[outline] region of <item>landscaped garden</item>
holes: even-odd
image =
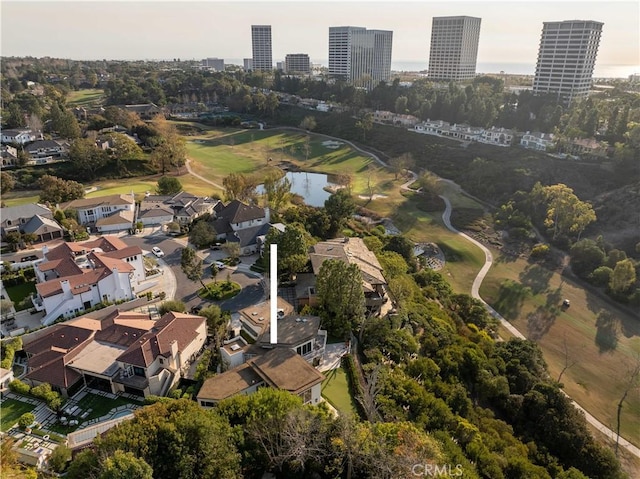
[[[22,415],[35,409],[35,406],[31,404],[13,399],[3,399],[0,404],[1,413],[0,416],[0,431],[5,432],[15,424]]]
[[[346,372],[341,367],[325,372],[326,379],[323,381],[321,389],[322,396],[337,410],[342,414],[357,416],[357,411],[355,401],[350,395]]]
[[[240,284],[232,281],[228,281],[224,281],[210,282],[206,284],[206,288],[201,288],[198,292],[198,296],[204,299],[208,299],[214,301],[220,301],[229,299],[237,295],[241,290]]]

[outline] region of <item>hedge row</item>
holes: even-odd
[[[363,406],[364,395],[359,378],[358,371],[353,358],[351,354],[346,354],[342,356],[341,365],[346,372],[350,395],[355,399],[355,401],[358,413],[362,419],[366,419],[366,413]]]

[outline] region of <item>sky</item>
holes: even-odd
[[[478,55],[478,66],[518,64],[535,65],[543,22],[578,19],[604,22],[595,73],[615,65],[621,76],[640,72],[640,2],[607,0],[531,1],[430,0],[410,1],[353,0],[349,1],[318,0],[272,1],[267,0],[235,1],[204,0],[195,2],[151,0],[144,1],[59,1],[2,0],[0,4],[1,30],[0,52],[2,56],[46,56],[79,60],[100,59],[138,60],[143,59],[200,59],[210,57],[238,60],[251,57],[251,24],[267,24],[272,26],[273,60],[282,61],[287,53],[308,53],[312,62],[325,63],[328,56],[328,30],[330,26],[348,25],[393,31],[392,62],[428,63],[432,16],[465,15],[482,18]]]

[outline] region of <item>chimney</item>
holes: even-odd
[[[170,348],[171,356],[174,360],[177,360],[178,350],[178,344],[177,340],[173,340],[170,344]]]
[[[64,295],[67,296],[71,294],[71,290],[69,280],[65,280],[67,279],[59,281]]]

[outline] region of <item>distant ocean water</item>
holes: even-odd
[[[498,73],[503,72],[507,74],[534,75],[535,71],[535,64],[531,63],[492,63],[478,62],[476,70],[479,73]],[[602,64],[600,65],[596,63],[594,74],[594,78],[627,78],[632,74],[640,73],[640,65],[616,65]],[[427,70],[428,66],[428,61],[411,61],[400,60],[396,61],[392,61],[392,70],[397,71],[408,71],[415,72]],[[311,63],[328,66],[328,59],[311,59]],[[243,63],[241,59],[227,59],[226,63],[242,65]]]

